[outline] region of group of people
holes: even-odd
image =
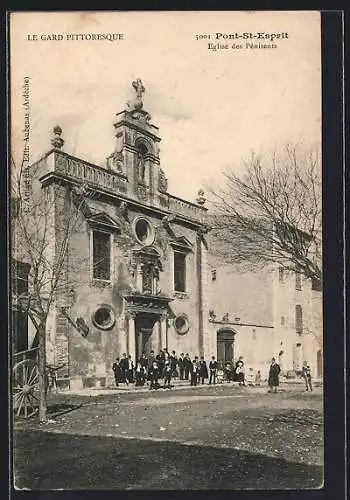
[[[160,387],[159,380],[164,379],[164,386],[169,387],[173,378],[177,378],[190,381],[190,385],[204,384],[205,380],[209,378],[209,384],[215,384],[218,370],[218,363],[213,355],[208,365],[204,358],[196,356],[192,359],[188,353],[177,356],[175,350],[169,354],[168,349],[164,347],[156,356],[153,350],[148,357],[143,353],[137,361],[135,366],[131,356],[124,353],[120,359],[118,356],[112,366],[114,374],[116,386],[122,383],[128,384],[135,383],[135,386],[142,386],[149,382],[150,389],[156,388]]]
[[[213,355],[208,365],[203,357],[195,356],[192,360],[188,353],[177,356],[174,350],[169,355],[168,348],[163,348],[156,356],[153,350],[147,358],[145,352],[140,356],[135,366],[131,356],[124,353],[121,358],[117,357],[112,367],[114,374],[116,386],[122,383],[128,384],[135,383],[135,386],[142,386],[149,382],[150,389],[160,387],[159,380],[164,379],[164,386],[170,387],[172,379],[177,378],[181,380],[189,381],[192,387],[202,383],[203,385],[207,379],[209,384],[216,384],[219,377],[224,370],[226,381],[234,380],[238,381],[240,385],[245,385],[243,356],[240,357],[234,367],[234,376],[231,374],[229,369],[223,370],[221,366]]]
[[[123,354],[122,358],[117,357],[112,366],[116,386],[122,383],[129,384],[133,383],[137,386],[143,386],[148,383],[150,389],[156,389],[160,387],[159,381],[163,379],[165,387],[171,387],[171,381],[175,378],[190,381],[191,386],[202,384],[209,378],[209,385],[226,380],[236,382],[240,385],[246,386],[246,379],[244,361],[241,355],[235,363],[226,363],[224,367],[213,356],[208,364],[203,357],[195,356],[192,360],[188,353],[177,356],[174,350],[169,355],[168,348],[163,348],[156,356],[152,349],[148,358],[144,352],[134,365],[131,355]],[[277,392],[278,388],[281,369],[275,358],[272,358],[268,377],[268,392]],[[304,363],[302,374],[305,381],[307,391],[312,389],[310,366]],[[261,373],[259,369],[255,375],[255,386],[261,386]]]

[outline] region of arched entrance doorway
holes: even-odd
[[[236,333],[232,328],[226,327],[222,327],[217,332],[217,360],[222,363],[231,362],[234,360],[234,337]]]
[[[140,357],[142,353],[145,353],[148,357],[152,349],[154,350],[158,348],[159,339],[152,336],[155,323],[157,319],[159,319],[157,315],[144,313],[139,313],[141,314],[137,314],[135,321],[136,345],[136,360]]]

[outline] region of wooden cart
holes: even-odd
[[[12,405],[14,416],[28,418],[36,414],[38,410],[39,402],[39,379],[38,356],[38,347],[15,353],[13,357],[12,382]]]
[[[24,351],[18,352],[14,354],[14,360],[12,372],[12,389],[13,393],[12,400],[12,407],[15,418],[30,418],[38,412],[39,404],[39,377],[38,354],[38,346]],[[56,371],[65,366],[64,364],[57,366],[46,364],[45,375],[45,381],[46,391],[56,389]]]

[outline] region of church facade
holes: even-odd
[[[108,384],[112,374],[111,368],[116,355],[130,354],[134,361],[142,352],[158,351],[166,346],[170,350],[189,352],[207,356],[211,354],[205,326],[208,317],[206,301],[207,251],[205,237],[207,227],[205,223],[206,211],[201,197],[196,204],[168,194],[166,175],[161,167],[159,152],[160,138],[158,128],[152,124],[150,114],[143,109],[141,80],[133,82],[136,92],[135,100],[116,116],[115,129],[115,149],[107,159],[104,168],[94,165],[63,151],[62,129],[54,128],[53,148],[41,159],[30,167],[42,189],[56,188],[64,201],[66,192],[87,188],[89,193],[80,207],[80,223],[70,237],[59,289],[53,309],[49,315],[46,342],[48,363],[65,366],[59,371],[59,384],[64,387],[82,387]],[[65,226],[65,210],[57,207],[52,220],[52,260]]]

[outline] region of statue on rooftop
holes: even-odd
[[[145,88],[140,78],[138,78],[132,82],[132,85],[135,90],[136,94],[135,99],[128,101],[126,105],[126,109],[130,114],[132,118],[141,122],[147,123],[151,120],[151,115],[147,112],[142,109],[143,105],[142,96],[145,91]]]
[[[145,91],[145,88],[140,78],[139,78],[132,82],[133,89],[134,87],[136,94],[134,100],[130,101],[127,102],[127,106],[130,111],[139,110],[141,110],[143,107],[142,95]]]

